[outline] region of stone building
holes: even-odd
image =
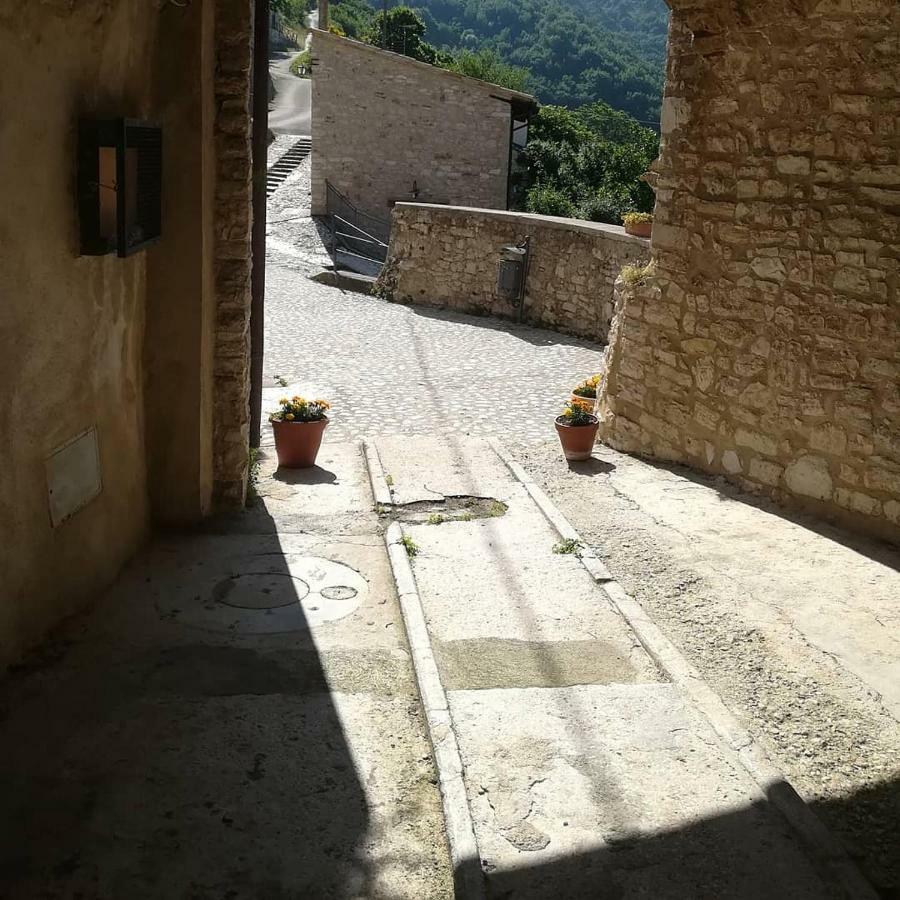
[[[247,461],[247,381],[250,251],[249,82],[252,4],[235,0],[195,0],[188,4],[134,0],[48,1],[0,6],[0,103],[4,111],[0,156],[4,187],[0,223],[0,336],[0,439],[5,463],[0,471],[0,669],[108,584],[153,527],[192,524],[216,507],[238,504],[243,500]],[[129,257],[81,255],[78,208],[79,122],[124,118],[146,119],[162,127],[162,235],[158,243]]]
[[[327,213],[326,181],[367,214],[387,217],[395,202],[410,201],[507,209],[514,123],[527,121],[536,105],[533,97],[325,32],[316,30],[313,37],[312,130],[312,215]]]
[[[900,4],[891,0],[669,0],[672,14],[652,250],[655,271],[640,284],[619,293],[603,408],[603,439],[618,449],[681,462],[728,477],[747,488],[894,539],[900,537]]]

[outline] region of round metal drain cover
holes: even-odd
[[[310,592],[309,586],[303,581],[288,574],[278,573],[247,573],[229,579],[221,583],[214,592],[218,601],[237,609],[258,610],[277,609],[301,602]]]
[[[162,615],[183,624],[208,630],[233,634],[271,634],[306,630],[349,616],[364,603],[368,593],[368,583],[359,573],[347,566],[321,557],[265,553],[261,554],[240,554],[225,564],[206,584],[205,590],[191,589],[189,597],[172,592],[159,599],[156,605]]]
[[[346,601],[351,600],[357,596],[358,592],[355,588],[345,585],[339,585],[339,586],[323,588],[320,593],[325,600],[342,601]]]

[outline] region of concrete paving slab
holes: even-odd
[[[451,691],[448,695],[465,767],[473,818],[491,897],[654,898],[826,898],[840,895],[820,879],[785,822],[767,807],[755,784],[726,753],[707,724],[671,685],[576,686],[560,690],[511,690]]]
[[[453,888],[436,774],[382,536],[359,447],[332,445],[319,460],[335,478],[316,478],[312,469],[293,482],[262,473],[259,504],[246,514],[215,520],[201,533],[163,536],[130,565],[90,615],[72,621],[0,686],[0,894],[6,900],[31,900],[35,897],[230,900],[270,898],[392,898],[450,900]]]

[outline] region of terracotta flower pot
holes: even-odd
[[[329,418],[311,422],[285,422],[277,421],[272,423],[279,466],[287,468],[308,468],[314,466],[322,441],[325,429],[329,423]]]
[[[653,223],[651,222],[638,222],[640,223],[625,224],[625,230],[628,234],[644,238],[651,238]]]
[[[592,415],[593,422],[587,425],[579,426],[574,426],[566,424],[564,417],[560,416],[556,420],[555,424],[566,460],[574,461],[590,459],[599,426],[598,418]]]
[[[571,405],[579,407],[592,414],[593,414],[596,401],[596,398],[583,397],[573,393],[570,397],[570,401]]]

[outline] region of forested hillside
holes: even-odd
[[[454,50],[462,47],[491,48],[508,63],[528,69],[532,75],[530,89],[542,102],[578,107],[600,99],[646,122],[658,122],[665,56],[665,32],[669,12],[664,0],[418,0],[413,5],[422,11],[427,26],[426,39],[440,48]]]
[[[529,90],[545,103],[579,107],[601,100],[651,125],[658,121],[663,78],[668,10],[664,0],[410,0],[409,5],[421,12],[427,27],[425,39],[438,48],[450,51],[491,49],[505,62],[530,71]],[[376,11],[364,0],[332,0],[332,17],[350,36],[361,37]]]

